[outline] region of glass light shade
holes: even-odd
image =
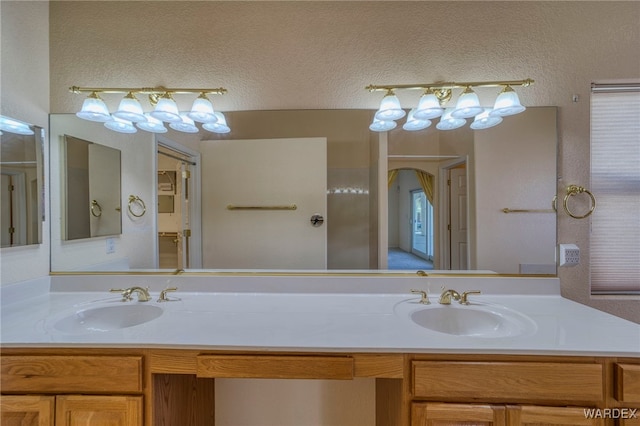
[[[201,93],[199,97],[194,100],[191,110],[188,115],[192,120],[203,123],[213,123],[217,121],[217,117],[215,115],[212,103],[211,102],[204,93]]]
[[[407,120],[403,126],[403,129],[409,131],[416,131],[426,129],[433,123],[429,120],[419,120],[415,118],[415,109],[413,109],[409,112]]]
[[[153,117],[148,113],[146,113],[145,116],[147,120],[136,123],[136,126],[140,129],[148,132],[159,133],[166,133],[168,130],[164,127],[163,122]]]
[[[128,133],[128,134],[137,132],[137,130],[130,121],[121,119],[117,117],[113,116],[111,120],[104,123],[105,127],[111,130],[122,133]]]
[[[421,120],[427,120],[439,117],[443,114],[443,110],[437,97],[433,92],[429,91],[424,94],[420,99],[414,113],[414,118]]]
[[[221,134],[230,132],[230,128],[227,124],[226,119],[222,112],[216,111],[215,113],[217,121],[213,123],[206,123],[202,126],[205,130]]]
[[[3,116],[0,116],[0,130],[5,131],[11,133],[23,135],[33,135],[34,131],[29,127],[29,125],[20,121]]]
[[[369,127],[370,131],[381,132],[389,131],[397,127],[397,123],[396,122],[391,120],[389,121],[379,120],[375,118],[374,119],[372,123]]]
[[[93,92],[84,100],[82,108],[76,115],[80,118],[91,121],[100,122],[106,122],[111,120],[111,116],[106,105],[102,99],[98,96],[96,92]]]
[[[444,113],[439,122],[436,126],[437,129],[442,130],[451,130],[459,128],[466,124],[466,120],[462,118],[458,118],[452,117],[453,108],[447,108]]]
[[[466,118],[473,117],[483,112],[484,108],[480,106],[479,99],[476,93],[469,87],[467,87],[460,96],[457,101],[455,109],[451,113],[452,117],[457,118]]]
[[[402,109],[398,97],[391,92],[388,92],[382,100],[380,106],[379,110],[375,114],[375,118],[382,121],[392,121],[397,120],[405,116],[406,112]]]
[[[199,130],[195,125],[193,120],[185,113],[181,115],[181,122],[172,122],[168,125],[174,130],[187,133],[197,133]]]
[[[151,116],[159,120],[171,123],[177,123],[182,122],[182,118],[179,113],[177,105],[172,98],[170,94],[166,93],[161,97],[160,97],[156,105],[155,110],[151,112]]]
[[[130,91],[120,102],[119,107],[117,111],[113,113],[113,116],[125,120],[135,122],[145,121],[146,119],[142,107],[140,103]]]
[[[503,90],[498,96],[495,102],[493,110],[490,115],[505,116],[517,114],[523,112],[526,108],[520,104],[519,98],[516,92],[509,86],[505,86]]]
[[[481,113],[476,116],[470,127],[475,130],[486,129],[495,126],[499,124],[503,121],[502,117],[495,115],[490,114],[492,110],[488,108],[484,108],[486,109]]]

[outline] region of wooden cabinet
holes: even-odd
[[[238,352],[189,349],[98,349],[13,348],[3,349],[0,367],[2,392],[1,411],[1,426],[192,426],[215,425],[215,381],[219,378],[333,379],[375,378],[375,426],[539,426],[640,426],[640,358],[535,356],[460,354],[455,355],[433,354]],[[615,417],[603,410],[638,409],[634,417]]]
[[[73,426],[143,426],[142,356],[29,355],[2,356],[1,372],[3,393],[12,393],[12,395],[2,395],[2,425]],[[115,395],[119,393],[137,395]]]
[[[412,362],[412,426],[463,425],[471,424],[516,426],[557,425],[604,426],[603,418],[589,417],[589,410],[605,405],[605,364],[600,360],[593,359],[582,362],[559,362],[555,359],[546,361],[539,361],[445,361],[416,360]],[[435,402],[418,402],[422,400]]]
[[[29,395],[3,395],[0,399],[0,423],[4,426],[54,426],[54,418],[55,398],[51,396]]]
[[[33,395],[3,395],[1,399],[1,425],[7,426],[142,426],[143,400],[141,396],[124,396],[72,395],[51,396]]]
[[[510,405],[468,404],[443,403],[412,403],[412,426],[451,426],[455,425],[510,426],[532,426],[545,425],[552,426],[556,425],[561,426],[603,426],[605,421],[601,418],[596,419],[585,417],[585,409],[577,407],[514,406]]]
[[[444,403],[413,403],[411,411],[412,422],[411,426],[446,426],[461,425],[494,426],[505,426],[506,418],[504,406],[494,406],[486,404],[466,404]]]
[[[56,397],[56,426],[143,426],[143,408],[141,396],[109,396],[65,395]]]

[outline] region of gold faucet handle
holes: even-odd
[[[481,291],[477,290],[470,290],[472,291],[467,291],[462,293],[459,303],[465,305],[469,305],[468,296],[468,295],[473,294],[481,294]]]
[[[108,290],[113,293],[121,293],[123,302],[124,301],[128,301],[131,300],[131,294],[129,291],[129,289],[112,289]]]
[[[176,301],[180,299],[170,299],[167,297],[167,293],[176,291],[179,289],[176,287],[170,287],[163,290],[162,290],[158,299],[157,302],[161,302]]]
[[[428,298],[427,292],[423,290],[411,289],[410,291],[415,294],[419,294],[421,295],[421,299],[419,303],[424,304],[430,304],[430,300]]]

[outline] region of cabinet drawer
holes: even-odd
[[[603,368],[601,364],[517,362],[444,362],[414,361],[412,365],[413,391],[414,397],[445,400],[455,400],[512,402],[556,402],[568,404],[577,403],[595,403],[603,401]]]
[[[74,392],[93,393],[116,392],[142,392],[142,357],[138,356],[45,356],[2,356],[1,371],[2,392],[38,392],[55,393]]]
[[[615,364],[615,397],[619,402],[634,403],[640,403],[640,364]]]
[[[263,378],[286,379],[334,379],[349,380],[354,378],[354,363],[352,357],[298,356],[279,356],[209,355],[199,355],[197,359],[197,376],[207,378]]]

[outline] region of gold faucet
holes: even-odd
[[[472,290],[470,291],[465,291],[461,296],[459,303],[465,305],[469,305],[468,296],[470,294],[481,294],[481,291],[477,290]]]
[[[447,290],[443,288],[443,291],[439,299],[439,303],[445,305],[449,305],[451,304],[451,300],[452,298],[458,302],[461,298],[460,294],[456,291],[452,289]]]
[[[147,288],[137,287],[139,286],[135,286],[130,288],[124,289],[110,289],[110,292],[118,292],[122,294],[123,301],[128,301],[132,300],[132,294],[135,293],[138,295],[138,302],[144,302],[149,301],[151,298]]]
[[[427,305],[431,304],[426,291],[414,289],[410,289],[411,293],[418,294],[422,295],[421,296],[421,301],[420,299],[419,303]]]

